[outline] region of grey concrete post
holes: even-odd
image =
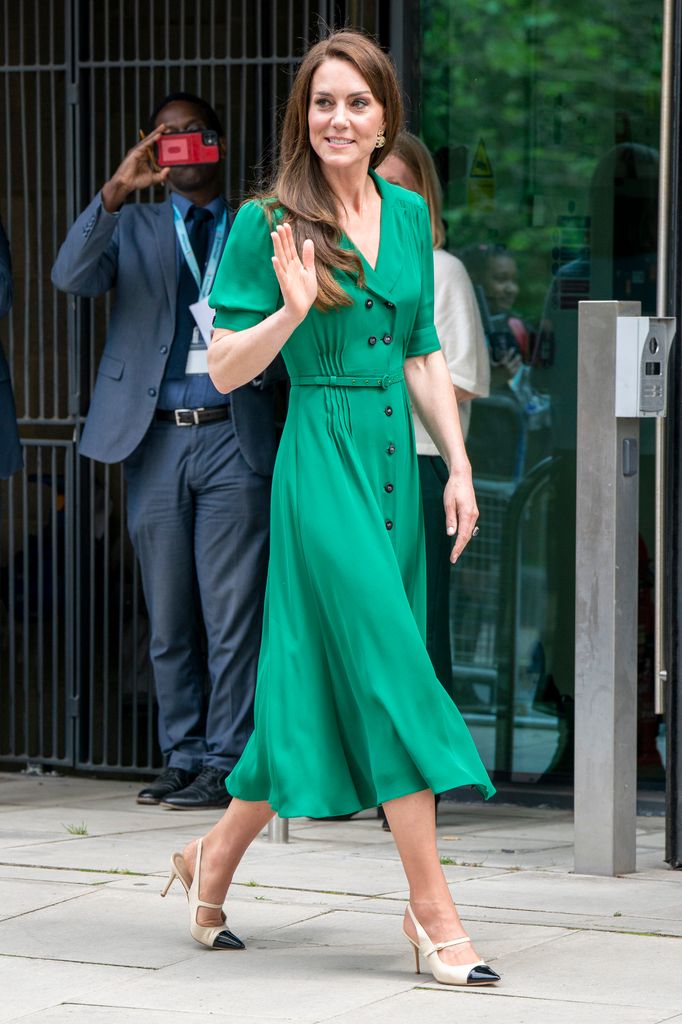
[[[288,819],[282,818],[276,815],[270,821],[268,825],[268,839],[273,842],[278,843],[287,843],[289,840],[289,828]]]
[[[639,420],[615,418],[616,317],[640,314],[639,302],[580,302],[578,363],[575,688],[575,867],[577,873],[613,875],[635,871],[636,851],[637,596],[638,588],[638,470]]]

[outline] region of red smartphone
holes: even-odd
[[[174,166],[217,163],[219,159],[219,142],[217,133],[211,129],[184,133],[169,133],[160,136],[156,143],[157,161],[160,166]]]

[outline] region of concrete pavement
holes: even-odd
[[[411,949],[400,933],[406,886],[395,848],[371,812],[344,824],[292,820],[289,845],[270,844],[264,835],[255,842],[241,866],[227,904],[229,925],[249,947],[244,952],[210,952],[195,944],[187,932],[185,896],[177,885],[164,902],[158,897],[170,853],[211,826],[218,812],[174,812],[135,805],[136,783],[4,773],[0,783],[0,1024],[258,1024],[333,1021],[338,1024],[451,1024],[456,1020],[502,1024],[663,1024],[682,1024],[682,873],[669,870],[663,861],[663,818],[638,819],[638,874],[610,880],[572,874],[572,813],[491,803],[443,803],[439,818],[439,844],[446,874],[465,922],[482,954],[504,977],[498,988],[465,990],[437,986],[429,974],[415,975]]]

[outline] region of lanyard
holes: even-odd
[[[200,270],[189,238],[183,217],[179,209],[173,203],[174,224],[182,254],[199,289],[199,300],[206,298],[210,293],[216,273],[226,232],[227,220],[227,211],[225,210],[216,228],[213,244],[202,283]]]

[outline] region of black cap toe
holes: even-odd
[[[480,964],[473,968],[470,972],[467,978],[467,984],[471,984],[492,983],[500,980],[500,976],[491,968],[486,964]]]
[[[222,949],[246,949],[245,944],[235,935],[230,931],[226,929],[221,932],[215,939],[213,943],[213,948]]]

